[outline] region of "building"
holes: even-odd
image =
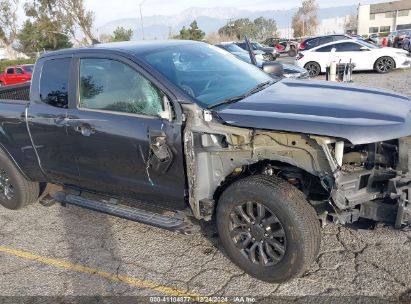
[[[317,35],[341,34],[345,33],[345,28],[347,21],[348,20],[350,16],[348,14],[347,16],[330,18],[321,20],[317,28]]]
[[[12,54],[10,54],[10,50],[9,49],[8,51],[0,41],[0,60],[4,60],[19,59],[26,59],[30,58],[25,54],[18,52],[14,50],[11,50]]]
[[[411,0],[403,0],[401,1],[397,1],[374,4],[359,5],[358,10],[358,25],[357,30],[360,35],[383,32],[389,32],[404,29],[411,29]]]
[[[346,16],[338,17],[323,19],[320,21],[316,30],[315,35],[322,35],[339,34],[343,34],[345,31],[345,26],[350,18],[350,14]],[[284,38],[290,39],[294,38],[293,34],[293,30],[290,26],[289,28],[283,28],[277,29],[277,34],[278,32],[279,37]]]

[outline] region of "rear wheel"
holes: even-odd
[[[9,209],[19,209],[24,207],[31,203],[35,202],[39,196],[39,184],[34,182],[28,181],[20,172],[13,163],[7,156],[4,152],[0,151],[0,204],[5,207]]]
[[[316,62],[308,62],[304,67],[308,72],[310,77],[315,77],[319,75],[321,71],[321,69],[320,65]]]
[[[259,175],[248,177],[236,182],[224,191],[218,203],[217,216],[218,231],[223,245],[230,259],[247,273],[261,280],[269,282],[284,282],[301,275],[308,270],[311,264],[317,255],[319,250],[321,234],[319,223],[315,210],[306,200],[304,196],[298,189],[279,178]]]
[[[381,73],[387,73],[391,71],[391,70],[395,68],[395,62],[393,58],[386,56],[379,58],[375,63],[374,68],[376,72]]]

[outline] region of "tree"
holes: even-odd
[[[180,31],[179,35],[174,36],[173,38],[177,39],[190,40],[195,40],[199,41],[204,39],[205,35],[205,33],[200,29],[199,28],[197,22],[194,20],[190,25],[189,29],[184,26],[183,27]]]
[[[220,34],[217,32],[210,32],[212,33],[208,33],[204,40],[210,44],[215,44],[226,41],[231,41],[236,40],[236,38],[232,36],[228,36],[224,34]]]
[[[33,18],[42,28],[46,28],[53,33],[62,33],[70,35],[72,38],[80,44],[86,44],[91,45],[94,41],[92,30],[94,16],[92,12],[85,9],[84,4],[84,0],[29,0],[25,6],[26,15]],[[84,42],[81,41],[76,35],[79,29],[84,36]]]
[[[263,17],[260,17],[252,21],[247,18],[243,18],[228,22],[226,25],[220,28],[218,32],[220,36],[235,37],[235,39],[242,40],[246,36],[254,40],[259,40],[261,41],[272,37],[276,35],[277,28],[275,19],[267,19]]]
[[[103,33],[99,35],[98,39],[101,43],[105,43],[112,42],[114,38],[112,35]]]
[[[254,23],[249,20],[251,19],[245,18],[241,18],[228,23],[228,24],[221,28],[218,31],[220,35],[234,36],[238,39],[244,39],[244,35],[252,39],[254,39],[256,35],[256,28]]]
[[[113,40],[111,40],[116,42],[125,41],[130,41],[133,35],[133,30],[130,29],[126,30],[125,28],[121,27],[117,27],[115,31],[113,33]]]
[[[264,17],[260,17],[254,20],[254,24],[256,29],[256,35],[254,38],[260,41],[263,41],[269,38],[276,36],[277,32],[277,28],[276,21],[273,19],[265,19]]]
[[[352,34],[356,34],[357,33],[358,21],[358,17],[357,13],[352,13],[352,14],[348,16],[344,25],[345,32],[347,33],[348,31]]]
[[[292,27],[294,31],[294,37],[298,37],[309,36],[314,35],[316,31],[318,25],[317,14],[319,7],[315,0],[306,0],[302,2],[302,5],[295,14],[292,19]]]
[[[60,33],[50,33],[36,22],[33,22],[27,19],[24,23],[22,28],[18,34],[18,38],[19,42],[18,50],[32,56],[33,57],[34,53],[45,50],[55,50],[63,48],[68,48],[72,47],[72,43],[70,41],[68,36]]]
[[[16,53],[13,48],[13,44],[17,41],[17,14],[19,2],[18,0],[0,0],[0,42],[4,45],[5,49],[11,59],[16,59]]]

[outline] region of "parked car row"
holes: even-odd
[[[298,51],[298,42],[293,40],[287,39],[269,38],[264,41],[264,43],[268,45],[268,46],[275,47],[280,54],[286,54],[291,57],[295,57]]]
[[[391,33],[387,36],[388,42],[388,46],[391,46],[397,48],[402,48],[404,39],[409,38],[411,35],[411,29],[403,29],[405,30],[401,30],[390,32]]]
[[[388,47],[382,48],[370,43],[355,39],[347,39],[343,40],[335,41],[320,45],[310,49],[301,51],[296,58],[297,65],[306,69],[311,77],[316,76],[325,71],[327,66],[332,60],[343,63],[355,63],[354,71],[359,71],[374,70],[379,73],[386,73],[395,68],[405,68],[410,67],[411,59],[407,51]]]
[[[250,42],[250,46],[251,46],[253,50],[255,55],[259,55],[261,60],[269,61],[273,61],[279,57],[280,55],[276,48],[272,47],[265,46],[257,42]],[[237,45],[237,46],[246,51],[247,51],[247,47],[245,42],[233,42],[233,44]]]
[[[236,43],[229,42],[222,43],[216,44],[216,46],[227,51],[239,59],[248,63],[252,63],[249,53],[245,49],[247,49],[244,42],[244,49],[240,47]],[[289,78],[308,78],[308,71],[303,68],[294,65],[286,64],[282,64],[282,71],[283,69],[282,77]],[[261,69],[263,69],[263,63],[268,61],[261,60],[260,56],[255,55],[256,58],[256,65]],[[254,53],[255,54],[255,50]]]

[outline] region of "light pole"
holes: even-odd
[[[302,25],[302,32],[304,38],[305,35],[305,20],[303,16]]]
[[[148,0],[142,0],[144,1],[140,2],[139,7],[140,14],[141,26],[142,36],[142,40],[145,40],[144,29],[143,19],[142,12],[142,5]]]

